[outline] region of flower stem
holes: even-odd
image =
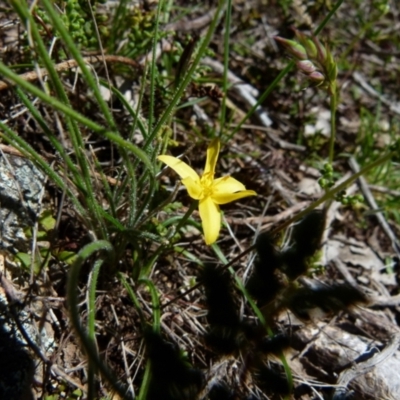
[[[169,240],[184,226],[189,218],[193,212],[197,208],[198,200],[193,200],[189,208],[184,215],[180,220],[177,225],[175,230],[174,230],[166,237],[167,241],[164,243],[162,243],[154,253],[149,261],[141,271],[139,279],[147,279],[154,264],[157,260],[159,256],[163,253],[166,248],[170,244]]]
[[[333,163],[334,157],[334,150],[336,134],[336,114],[338,98],[338,94],[336,85],[336,81],[334,81],[331,85],[330,103],[331,119],[331,130],[330,134],[329,153],[329,162],[332,166]]]
[[[339,7],[340,7],[344,0],[338,0],[317,28],[314,33],[315,36],[319,34],[329,21],[336,12]]]
[[[179,231],[186,223],[189,218],[192,214],[195,209],[196,209],[198,205],[198,201],[197,200],[193,200],[190,205],[187,211],[183,217],[182,217],[177,226],[175,232],[179,232]]]

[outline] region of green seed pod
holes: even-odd
[[[326,173],[332,174],[333,170],[333,168],[332,164],[328,163],[326,163],[325,165],[324,163],[323,170]]]
[[[97,21],[101,23],[107,22],[109,18],[109,16],[105,14],[101,14],[101,15],[96,16]]]
[[[319,185],[322,186],[320,187],[324,189],[327,185],[327,180],[324,178],[320,178],[319,181]]]

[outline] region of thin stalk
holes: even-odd
[[[136,110],[134,110],[134,116],[132,124],[131,131],[129,136],[129,140],[133,141],[133,136],[136,129],[137,124],[142,134],[144,141],[148,136],[148,130],[141,118],[144,118],[140,116],[146,87],[146,81],[148,72],[147,63],[144,67],[139,94],[137,101]],[[121,96],[125,99],[123,95]],[[130,110],[128,107],[128,111]]]
[[[101,266],[102,266],[104,261],[102,259],[95,261],[89,285],[88,312],[88,320],[87,325],[88,333],[88,337],[96,347],[95,324],[95,319],[96,309],[95,305],[96,297],[96,291],[98,278]],[[91,359],[89,357],[88,364],[88,399],[95,399],[95,378],[96,368]]]
[[[143,97],[143,93],[139,93],[138,105],[139,107],[135,110],[131,105],[124,95],[115,87],[111,86],[111,90],[113,94],[117,96],[118,100],[123,104],[125,110],[130,114],[133,119],[132,126],[129,127],[130,131],[129,136],[129,141],[133,141],[134,137],[133,136],[135,132],[137,127],[141,134],[144,140],[147,136],[146,127],[144,124],[143,119],[140,115],[140,107]],[[105,80],[99,80],[103,85],[107,83]]]
[[[105,378],[122,398],[126,399],[132,397],[128,397],[127,393],[129,393],[127,389],[121,385],[113,374],[100,358],[96,347],[91,338],[87,336],[86,330],[82,325],[79,310],[78,287],[80,271],[83,264],[97,251],[105,251],[113,264],[113,247],[108,241],[100,240],[87,245],[79,252],[76,260],[70,268],[67,285],[67,297],[69,308],[70,318],[72,325],[76,332],[87,355],[88,359],[92,362]]]
[[[128,228],[132,228],[137,215],[137,202],[138,198],[137,193],[138,189],[136,176],[135,171],[132,165],[128,163],[127,168],[128,175],[130,179],[129,194],[128,198],[129,200],[129,212],[127,222],[127,226]]]
[[[57,30],[71,54],[78,64],[85,81],[93,92],[96,101],[111,130],[117,130],[113,116],[100,91],[99,86],[92,74],[87,67],[80,51],[75,44],[58,14],[55,10],[54,5],[50,0],[42,0],[42,4],[46,10],[46,13],[51,20],[54,26]]]
[[[13,2],[13,6],[23,21],[26,21],[27,28],[31,33],[35,43],[35,47],[45,66],[49,74],[50,79],[54,86],[55,91],[60,101],[68,107],[71,107],[66,93],[52,61],[44,44],[36,24],[25,2]],[[81,180],[84,184],[85,195],[90,195],[90,187],[88,187],[89,176],[87,163],[85,158],[82,157],[81,150],[83,148],[83,144],[79,129],[75,120],[69,116],[66,116],[66,121],[68,129],[75,152],[77,158],[80,166],[83,179]]]
[[[124,277],[121,272],[118,272],[117,275],[120,280],[127,291],[127,292],[131,299],[139,315],[139,316],[143,330],[146,326],[146,322],[144,314],[139,301],[136,295],[131,286]]]
[[[177,224],[175,232],[179,232],[180,229],[185,225],[192,214],[197,207],[198,206],[198,202],[197,200],[193,200],[190,205],[188,209],[184,215]]]
[[[169,242],[160,245],[149,261],[143,269],[139,275],[145,279],[149,274],[151,269],[158,258],[164,251],[169,244]],[[174,232],[172,232],[168,239],[180,230],[187,222],[189,218],[193,212],[197,207],[198,201],[192,201],[190,206],[184,215],[179,221]]]
[[[154,286],[149,280],[143,280],[142,282],[148,285],[152,295],[153,309],[153,328],[154,332],[159,332],[160,328],[160,323],[161,319],[159,299]],[[139,301],[134,291],[128,283],[125,278],[121,273],[118,273],[118,277],[124,286],[133,303],[135,307],[138,312],[143,330],[146,328],[146,322],[144,314]],[[145,400],[147,395],[148,390],[151,378],[151,364],[149,360],[146,363],[144,375],[141,384],[139,393],[137,399],[140,400]]]
[[[337,102],[338,93],[336,83],[336,81],[332,83],[332,92],[330,96],[330,104],[331,120],[330,122],[331,128],[329,146],[329,164],[333,165],[334,157],[334,151],[336,135],[336,118],[337,106],[338,100]]]
[[[315,37],[316,36],[319,34],[329,21],[336,12],[339,7],[340,7],[344,0],[338,0],[326,16],[314,32]]]
[[[146,365],[145,370],[140,389],[138,396],[138,400],[146,400],[149,387],[152,375],[151,374],[151,363],[149,359],[146,363]]]
[[[139,198],[143,199],[141,206],[137,212],[135,217],[133,220],[133,226],[137,226],[142,223],[141,219],[146,219],[145,211],[148,207],[156,189],[159,185],[153,180],[149,182],[148,172],[144,171],[137,184],[138,190],[137,190]],[[148,182],[149,183],[148,187],[144,184]],[[145,190],[147,192],[144,194]]]
[[[232,5],[232,0],[227,0],[227,6],[225,16],[225,21],[224,44],[224,60],[223,79],[222,83],[223,91],[224,95],[222,99],[220,118],[220,136],[221,138],[224,129],[226,117],[226,101],[228,93],[228,80],[229,58],[229,44],[231,23]]]
[[[0,74],[22,88],[26,90],[34,96],[39,98],[50,106],[66,115],[71,117],[88,128],[102,135],[115,144],[133,153],[147,168],[154,175],[154,167],[144,151],[140,149],[132,143],[124,139],[118,134],[105,128],[74,110],[70,107],[57,99],[49,95],[16,74],[3,64],[0,61]]]
[[[160,304],[159,297],[156,288],[154,284],[151,280],[144,278],[139,281],[139,282],[144,284],[148,287],[151,297],[152,301],[153,321],[153,332],[157,334],[160,334],[161,321]]]
[[[156,73],[157,75],[156,67],[157,63],[156,54],[158,38],[158,32],[160,16],[161,10],[163,6],[164,1],[160,0],[158,3],[156,16],[155,19],[155,25],[153,33],[152,56],[151,64],[150,69],[150,99],[149,103],[148,124],[148,131],[150,136],[153,126],[154,111],[155,97],[155,91]]]
[[[83,178],[78,180],[84,183],[82,188],[86,199],[86,205],[93,221],[91,225],[97,233],[101,233],[102,237],[106,238],[106,230],[102,220],[98,212],[99,206],[96,200],[92,184],[89,165],[83,150],[84,146],[81,133],[76,120],[67,114],[66,119],[67,127],[78,163],[80,168],[80,173]],[[26,21],[27,27],[30,31],[35,42],[35,47],[47,70],[57,96],[64,105],[71,108],[69,100],[62,83],[54,66],[54,63],[49,56],[48,51],[40,35],[37,25],[30,12],[25,2],[19,2],[18,4],[14,3],[15,8],[21,17]]]
[[[295,66],[295,62],[291,61],[278,75],[273,81],[263,94],[262,94],[258,100],[250,109],[235,128],[232,132],[227,138],[226,141],[228,141],[240,130],[243,125],[251,116],[256,110],[265,100],[272,92],[276,88],[278,84],[285,75]]]
[[[97,260],[94,264],[89,285],[88,311],[88,337],[95,341],[95,314],[96,310],[95,306],[96,296],[96,291],[99,273],[101,267],[103,263],[103,260]]]
[[[110,212],[112,218],[116,219],[117,217],[117,209],[116,205],[113,200],[113,194],[109,181],[108,181],[101,165],[97,158],[95,153],[91,150],[92,159],[94,164],[95,170],[97,170],[101,180],[102,189],[104,190],[104,199],[108,201],[107,202],[109,207],[109,214]]]
[[[76,166],[72,160],[67,153],[66,150],[55,136],[52,131],[48,126],[43,117],[31,101],[20,88],[16,87],[16,92],[22,102],[27,108],[33,117],[42,129],[48,138],[50,142],[55,149],[63,159],[68,169],[73,175],[75,183],[78,188],[83,189],[85,184],[82,182],[81,175],[78,170]]]
[[[160,304],[159,297],[154,284],[151,280],[147,279],[142,279],[138,282],[146,284],[149,289],[151,296],[152,300],[153,320],[153,332],[160,335],[161,317]],[[146,399],[149,386],[151,379],[151,362],[149,359],[146,364],[145,371],[140,390],[138,398],[142,400]]]
[[[383,15],[380,12],[374,19],[368,22],[364,25],[361,28],[359,32],[355,35],[350,43],[346,48],[341,55],[341,60],[345,60],[348,56],[349,54],[356,44],[361,43],[363,39],[366,32],[371,28],[375,26],[379,22]],[[365,10],[363,10],[364,14]]]
[[[169,104],[157,123],[151,134],[147,139],[143,147],[146,151],[147,148],[152,142],[162,127],[166,122],[172,113],[177,104],[181,98],[184,91],[192,78],[193,75],[211,40],[212,36],[219,21],[220,14],[225,2],[224,0],[220,0],[214,17],[207,32],[205,37],[202,42],[196,56],[178,88],[175,92]]]

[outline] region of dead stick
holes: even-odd
[[[140,67],[139,63],[127,57],[112,55],[97,55],[95,56],[89,56],[83,58],[84,62],[90,64],[102,62],[120,63],[129,65],[138,68]],[[48,75],[48,70],[45,68],[41,68],[39,72],[35,71],[31,71],[20,75],[21,78],[27,81],[31,82],[37,80],[39,76],[44,76]],[[65,71],[74,68],[78,66],[78,62],[74,59],[64,61],[54,66],[56,71],[59,72]],[[11,82],[0,81],[0,91],[4,90],[13,86],[15,86],[15,84]]]

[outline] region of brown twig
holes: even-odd
[[[136,68],[141,68],[139,63],[127,57],[120,56],[114,55],[96,55],[94,56],[88,56],[83,58],[84,62],[90,64],[105,62],[116,63],[120,63],[132,66]],[[27,81],[31,82],[37,80],[40,76],[44,76],[48,75],[48,71],[46,68],[42,68],[38,71],[31,71],[20,75],[21,78]],[[71,59],[60,63],[54,66],[57,72],[63,72],[76,67],[79,65],[75,59]],[[16,85],[12,82],[0,81],[0,91],[7,89]]]
[[[370,207],[373,211],[382,229],[391,241],[393,249],[400,258],[400,242],[391,228],[389,224],[386,220],[384,216],[376,202],[372,194],[364,177],[360,176],[358,179],[358,183],[366,201]],[[354,173],[356,173],[361,169],[353,156],[349,160],[349,164]]]
[[[241,225],[251,223],[261,223],[262,225],[261,229],[264,230],[270,227],[271,224],[279,223],[288,218],[292,216],[296,213],[303,209],[311,203],[308,201],[303,201],[296,204],[283,211],[278,214],[271,216],[270,215],[261,217],[255,216],[257,217],[248,217],[242,218],[232,217],[226,216],[225,218],[228,223],[237,225]]]

